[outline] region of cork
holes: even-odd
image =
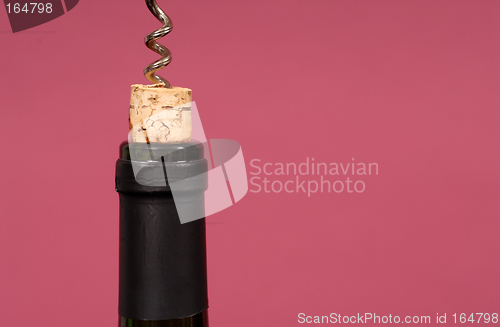
[[[191,89],[179,87],[165,88],[164,84],[146,85],[136,84],[131,86],[131,97],[129,119],[129,125],[131,132],[131,137],[133,142],[162,143],[181,143],[191,141],[192,125],[191,107],[192,95]]]

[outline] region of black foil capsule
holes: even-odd
[[[206,176],[207,162],[204,158],[204,147],[201,143],[165,144],[128,143],[124,141],[120,148],[120,157],[116,164],[116,189],[119,194],[120,206],[119,285],[119,312],[122,326],[208,326],[206,309],[208,309],[205,218],[181,224],[171,190],[167,181],[177,181],[196,176]],[[182,192],[181,201],[188,202],[190,210],[204,217],[204,192],[207,187],[206,177],[201,177],[186,185],[184,189],[176,187],[176,192]],[[139,162],[145,166],[135,175],[131,164]],[[164,177],[168,170],[168,180]],[[160,180],[158,176],[163,176],[164,181]]]

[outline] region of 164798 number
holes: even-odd
[[[12,13],[18,14],[19,13],[28,13],[26,14],[32,13],[30,14],[37,13],[41,14],[44,13],[48,13],[48,14],[52,13],[53,9],[52,3],[26,3],[22,5],[18,3],[13,3],[15,4],[8,3],[7,5],[6,3],[7,10],[9,14]]]
[[[452,315],[454,318],[454,323],[493,323],[495,324],[499,322],[499,317],[498,313],[474,313],[468,314],[464,313],[458,314],[456,313]]]

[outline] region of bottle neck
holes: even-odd
[[[139,320],[131,319],[120,317],[120,323],[119,327],[208,327],[208,309],[202,312],[192,316],[184,318],[167,320]]]

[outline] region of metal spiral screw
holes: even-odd
[[[163,27],[146,36],[145,41],[148,48],[162,56],[163,57],[145,68],[144,74],[148,80],[156,84],[159,83],[164,83],[166,88],[172,88],[169,82],[155,73],[169,64],[171,60],[171,52],[164,46],[156,42],[156,41],[169,33],[172,29],[172,23],[170,19],[157,4],[155,0],[146,0],[146,4],[151,12],[163,25]]]

